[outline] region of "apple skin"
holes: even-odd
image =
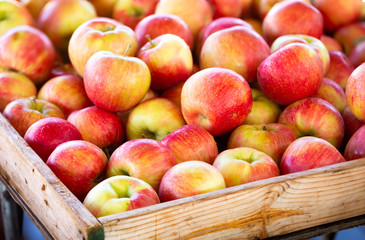
[[[328,51],[343,51],[342,47],[333,37],[325,35],[323,35],[319,38],[326,47]]]
[[[140,103],[132,110],[128,117],[126,128],[126,134],[128,140],[145,138],[161,141],[165,136],[181,127],[186,124],[180,109],[173,103],[167,99],[163,98],[153,98]]]
[[[155,90],[164,90],[185,81],[192,74],[193,64],[193,58],[191,50],[185,41],[181,38],[173,34],[163,34],[148,42],[138,50],[136,56],[146,63],[151,73],[151,88]]]
[[[328,78],[323,78],[322,82],[316,94],[312,96],[315,97],[321,98],[327,101],[337,108],[337,110],[341,113],[342,113],[347,106],[346,100],[346,96],[344,91],[339,84],[338,84],[334,81]]]
[[[323,18],[320,12],[314,7],[310,4],[304,1],[300,0],[292,0],[290,1],[283,1],[276,4],[272,7],[264,19],[262,26],[264,38],[271,44],[274,40],[280,36],[290,34],[302,34],[311,36],[319,39],[323,32]]]
[[[92,188],[84,199],[83,203],[86,208],[97,218],[114,214],[154,205],[160,203],[159,197],[153,188],[145,182],[139,179],[127,176],[115,176],[104,180]]]
[[[120,22],[133,29],[135,28],[139,21],[155,12],[156,6],[159,0],[117,0],[113,8],[112,18]]]
[[[312,3],[314,7],[320,11],[323,17],[324,21],[324,28],[326,32],[332,33],[336,30],[341,27],[349,24],[359,19],[361,14],[361,1],[355,0],[313,0]]]
[[[81,134],[78,130],[73,124],[68,121],[61,118],[55,117],[50,117],[41,119],[30,126],[24,135],[24,139],[28,144],[40,157],[45,163],[48,158],[55,148],[62,143],[69,141],[76,140],[83,140]]]
[[[305,136],[314,136],[325,140],[332,144],[336,148],[340,148],[344,135],[344,122],[342,117],[338,110],[330,103],[320,98],[312,97],[300,100],[291,104],[284,109],[279,117],[278,122],[287,125],[293,132],[297,138]]]
[[[210,23],[213,19],[213,10],[210,4],[207,0],[160,0],[156,7],[155,14],[171,14],[175,15],[179,17],[187,24],[193,35],[194,39],[196,39],[201,29],[206,25]]]
[[[84,22],[96,17],[96,12],[94,7],[89,1],[83,0],[51,0],[43,7],[39,15],[38,20],[38,26],[50,39],[54,45],[56,49],[62,52],[67,53],[68,46],[70,37],[75,30]]]
[[[121,120],[116,113],[112,113],[99,108],[96,106],[91,106],[83,109],[74,111],[68,116],[67,120],[75,126],[80,132],[84,140],[88,141],[92,143],[101,148],[105,148],[111,146],[119,146],[123,141],[125,136],[125,132],[124,125]]]
[[[285,0],[259,0],[257,4],[257,13],[260,19],[263,20],[268,13],[271,9],[276,3],[284,1]],[[310,3],[310,0],[304,0],[308,3]]]
[[[165,202],[169,201],[183,198],[213,191],[226,188],[226,184],[222,175],[216,168],[209,164],[205,162],[199,161],[188,161],[180,163],[169,169],[163,177],[161,181],[160,188],[158,194],[160,198],[161,202]]]
[[[297,139],[289,145],[283,156],[281,161],[280,168],[281,174],[286,174],[298,172],[330,165],[338,163],[345,162],[345,158],[341,154],[335,147],[328,142],[320,138],[315,137],[311,136],[306,136]]]
[[[73,111],[82,109],[93,105],[86,93],[84,86],[83,80],[81,77],[74,75],[62,75],[64,76],[55,77],[50,79],[39,89],[38,94],[38,99],[46,100],[55,104],[61,108],[67,118]]]
[[[3,112],[7,104],[14,100],[19,98],[34,97],[37,95],[37,89],[35,84],[28,78],[26,76],[19,73],[5,71],[7,72],[0,72],[0,112]]]
[[[356,44],[360,42],[365,36],[365,22],[361,21],[359,22],[355,22],[344,26],[340,28],[335,32],[333,36],[335,40],[339,42],[343,47],[344,53],[348,56],[349,56]]]
[[[363,41],[359,43],[354,47],[349,56],[349,59],[352,64],[355,68],[359,66],[364,62],[365,62],[365,41]]]
[[[181,109],[181,95],[182,89],[184,85],[185,82],[183,82],[179,84],[172,87],[168,89],[167,89],[161,93],[161,97],[164,98],[165,98],[171,101]]]
[[[106,17],[111,18],[112,16],[114,6],[118,0],[89,0],[93,5],[96,11],[98,16],[102,17]]]
[[[252,82],[256,81],[257,69],[261,62],[270,55],[270,48],[264,39],[257,33],[253,30],[242,26],[236,26],[218,31],[208,36],[204,42],[200,54],[200,67],[203,69],[214,67],[218,67],[230,69],[243,76],[248,82]],[[228,41],[231,44],[227,44]]]
[[[290,128],[283,124],[277,123],[272,123],[268,124],[248,125],[242,125],[236,128],[230,135],[228,142],[227,149],[230,149],[242,147],[246,147],[253,148],[264,153],[268,155],[278,164],[279,164],[282,156],[287,147],[296,139],[296,137]]]
[[[325,77],[330,79],[336,82],[337,83],[345,90],[347,81],[351,73],[353,72],[354,68],[348,57],[342,52],[338,51],[329,51],[330,61],[329,69],[325,75]]]
[[[248,147],[237,147],[237,148],[225,150],[218,155],[213,164],[213,166],[219,170],[223,176],[227,187],[237,186],[238,185],[269,178],[279,176],[280,172],[279,168],[276,162],[268,155],[262,152],[252,148]]]
[[[101,17],[96,17],[81,24],[73,33],[69,42],[68,52],[70,60],[75,69],[80,76],[83,76],[85,66],[89,58],[98,51],[109,51],[119,55],[134,56],[137,51],[138,47],[137,39],[133,30],[127,26],[113,19]]]
[[[213,10],[213,19],[218,19],[224,17],[231,17],[238,18],[241,16],[242,10],[242,1],[240,0],[209,0],[212,6]]]
[[[349,108],[350,107],[346,107],[344,111],[342,112],[342,116],[344,121],[345,127],[345,134],[343,143],[347,144],[348,141],[351,137],[359,128],[365,124],[365,121],[362,121],[358,119],[354,116]]]
[[[150,184],[152,188],[158,191],[161,180],[164,174],[172,167],[177,164],[174,156],[168,148],[157,140],[149,139],[134,139],[126,142],[117,148],[112,154],[108,163],[106,174],[107,178],[117,175],[126,175],[140,179]]]
[[[184,118],[188,124],[197,125],[203,127],[213,136],[217,136],[225,133],[233,129],[244,122],[251,110],[252,106],[252,96],[250,87],[245,79],[240,75],[231,70],[222,68],[208,68],[200,71],[192,75],[184,84],[181,95],[181,107]]]
[[[344,156],[347,161],[365,157],[365,123],[363,126],[358,129],[350,139],[347,144],[344,152]]]
[[[64,113],[62,111],[59,107],[52,103],[44,100],[32,98],[21,98],[14,100],[7,105],[4,110],[3,114],[8,120],[18,133],[23,137],[25,133],[32,124],[41,119],[48,117],[57,117],[65,119]]]
[[[103,51],[99,51],[90,58],[85,67],[84,78],[84,83],[86,92],[90,100],[97,106],[111,112],[121,112],[126,111],[137,105],[143,98],[150,87],[151,79],[151,75],[148,66],[141,60],[135,57],[122,56],[111,52]]]
[[[253,102],[251,110],[244,122],[244,124],[252,125],[257,124],[265,124],[277,122],[277,120],[281,112],[279,105],[267,98],[263,93],[263,92],[257,89],[251,88],[252,98],[253,96]]]
[[[46,161],[47,165],[66,187],[81,201],[83,201],[88,192],[98,183],[104,178],[105,169],[108,163],[107,157],[101,149],[95,145],[87,141],[81,140],[74,140],[65,142],[57,146]]]
[[[275,102],[281,105],[288,105],[296,101],[310,96],[317,92],[323,77],[322,65],[316,52],[311,47],[306,44],[298,43],[291,43],[279,49],[264,60],[259,66],[257,72],[257,77],[260,88],[266,96]]]
[[[0,66],[6,69],[12,69],[25,75],[33,81],[37,85],[44,83],[48,78],[54,65],[55,57],[55,50],[49,38],[41,31],[33,27],[23,25],[12,28],[0,37]]]
[[[212,164],[214,160],[218,154],[218,148],[214,138],[208,131],[201,127],[194,125],[185,125],[169,134],[161,140],[161,143],[168,147],[175,157],[177,163],[194,160],[203,161]]]
[[[16,1],[11,1],[7,0],[5,1],[1,1],[0,4],[0,15],[4,17],[1,18],[0,31],[0,36],[4,34],[7,31],[16,26],[22,25],[35,26],[35,22],[32,16],[26,7],[22,4]]]
[[[68,63],[56,63],[54,67],[51,72],[50,78],[52,78],[65,75],[74,75],[78,76],[77,72],[76,71],[73,67],[72,64]]]
[[[345,92],[346,96],[346,101],[349,108],[353,114],[356,118],[362,121],[365,121],[365,63],[363,63],[359,66],[353,71],[348,79]]]

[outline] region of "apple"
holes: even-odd
[[[281,105],[288,105],[296,101],[310,96],[317,92],[322,80],[323,73],[322,68],[322,64],[316,52],[311,47],[306,44],[300,43],[291,43],[279,49],[264,60],[259,66],[257,72],[257,80],[260,88],[267,97]]]
[[[0,113],[4,110],[7,104],[14,100],[18,98],[35,97],[37,94],[37,89],[34,83],[28,78],[26,76],[19,73],[6,71],[4,72],[0,72]]]
[[[349,59],[352,64],[355,68],[362,64],[364,61],[365,63],[365,40],[363,40],[354,47],[349,56]]]
[[[227,149],[230,149],[242,147],[246,147],[255,149],[264,153],[271,157],[279,165],[282,156],[287,147],[297,138],[289,127],[283,124],[279,123],[270,123],[268,124],[246,125],[240,125],[230,134],[227,146]]]
[[[334,39],[340,43],[343,46],[344,52],[347,56],[350,54],[355,45],[365,37],[365,22],[361,21],[363,22],[356,22],[348,24],[338,29],[334,34]]]
[[[349,108],[350,107],[346,107],[344,111],[342,112],[342,116],[344,121],[345,127],[345,134],[343,143],[347,144],[348,141],[351,137],[359,128],[365,124],[365,121],[362,121],[358,119],[354,116]]]
[[[341,154],[335,147],[328,142],[320,138],[312,136],[306,136],[297,139],[289,145],[284,154],[281,161],[280,168],[281,174],[286,174],[298,172],[330,165],[338,163],[345,162],[345,158]]]
[[[244,122],[244,124],[252,125],[257,124],[265,124],[277,122],[277,120],[281,112],[279,105],[267,98],[263,93],[263,92],[257,89],[251,88],[252,98],[253,96],[253,102],[251,110]]]
[[[174,34],[182,38],[189,46],[191,50],[193,50],[194,44],[194,39],[191,31],[187,24],[179,17],[175,15],[169,14],[153,14],[144,18],[139,22],[135,28],[135,33],[137,40],[138,44],[140,47],[146,44],[148,41],[147,35],[152,39],[153,39],[163,34],[168,34],[166,33]]]
[[[297,101],[291,104],[284,109],[279,117],[278,122],[287,125],[293,132],[297,138],[304,136],[314,136],[325,140],[332,144],[336,148],[340,148],[344,135],[344,121],[339,111],[330,103],[320,98],[311,97]]]
[[[343,26],[347,25],[359,19],[361,14],[361,1],[357,0],[312,0],[313,6],[318,9],[321,13],[323,17],[324,21],[324,28],[327,32],[332,33],[339,28]]]
[[[81,201],[83,201],[88,192],[98,183],[104,178],[105,169],[108,163],[107,157],[101,149],[95,145],[87,141],[81,140],[74,140],[72,141],[68,141],[58,145],[48,158],[46,162],[47,165],[66,187]]]
[[[102,17],[106,17],[111,18],[112,16],[114,6],[118,0],[89,0],[93,5],[96,11],[98,16]]]
[[[158,192],[161,202],[165,202],[173,200],[179,199],[204,193],[210,192],[226,188],[226,184],[222,175],[216,168],[209,164],[205,162],[199,161],[188,161],[177,164],[166,172],[161,181],[160,187]]]
[[[208,131],[203,128],[196,125],[184,125],[166,136],[161,140],[161,143],[168,147],[175,157],[177,163],[194,160],[203,161],[212,164],[214,160],[218,154],[218,148],[214,138]]]
[[[238,185],[269,178],[279,176],[280,172],[279,168],[276,162],[267,154],[252,148],[248,147],[237,147],[237,148],[225,150],[218,155],[213,164],[213,166],[219,170],[223,176],[227,187],[237,186]]]
[[[260,19],[263,20],[268,13],[274,5],[280,2],[285,1],[283,0],[259,0],[257,6],[257,11]],[[304,0],[308,3],[310,3],[310,0]]]
[[[348,79],[354,68],[352,64],[348,58],[343,52],[337,51],[329,51],[330,61],[329,69],[325,75],[325,77],[331,79],[337,83],[345,90],[346,84]]]
[[[347,106],[345,93],[341,86],[334,81],[328,78],[323,78],[322,82],[316,94],[312,96],[315,97],[321,98],[327,101],[337,108],[337,109],[341,114]]]
[[[113,19],[101,17],[97,17],[87,21],[80,25],[73,33],[69,42],[68,52],[71,63],[80,76],[83,76],[85,66],[89,58],[95,53],[99,51],[109,51],[119,55],[134,56],[138,49],[138,45],[134,31],[127,26]]]
[[[48,118],[41,119],[36,122],[29,127],[24,136],[24,139],[28,144],[40,157],[45,163],[48,158],[55,148],[62,143],[69,141],[76,140],[82,140],[82,135],[74,125],[68,121],[64,119],[57,117],[46,117]]]
[[[170,101],[164,98],[154,98],[140,103],[130,112],[126,125],[126,135],[128,140],[145,138],[152,139],[160,141],[167,135],[172,132],[185,125],[185,121],[179,107]]]
[[[183,82],[181,83],[163,91],[161,94],[161,97],[164,98],[165,98],[171,101],[180,108],[181,108],[181,94],[183,86],[185,82]]]
[[[114,5],[113,10],[112,17],[118,21],[133,29],[135,28],[139,21],[155,12],[156,6],[159,0],[117,0],[115,4]]]
[[[184,84],[181,94],[181,107],[184,118],[188,124],[197,125],[203,127],[211,134],[217,136],[225,133],[233,129],[244,122],[251,110],[252,104],[252,96],[250,87],[245,79],[240,75],[231,70],[223,68],[206,68],[192,75]]]
[[[348,79],[346,87],[346,92],[345,90],[347,104],[349,108],[355,117],[362,121],[365,121],[365,63],[363,63],[355,69],[351,74]]]
[[[280,36],[290,34],[302,34],[311,36],[319,39],[323,32],[323,18],[320,12],[314,7],[309,3],[302,0],[289,0],[285,1],[279,2],[273,6],[264,18],[262,26],[263,34],[266,40],[271,43]]]
[[[261,36],[263,36],[262,27],[262,21],[259,20],[255,18],[251,17],[247,18],[244,18],[243,20],[252,26],[253,29]]]
[[[160,0],[156,7],[155,14],[171,14],[175,15],[179,17],[187,24],[193,35],[194,39],[196,39],[201,29],[206,25],[210,23],[213,19],[213,10],[210,4],[207,0]]]
[[[38,19],[40,13],[42,9],[49,0],[16,0],[25,6],[28,10],[34,19]]]
[[[212,6],[213,10],[213,19],[218,19],[224,17],[231,17],[238,18],[241,16],[242,10],[242,1],[240,0],[209,0]]]
[[[68,63],[56,63],[51,72],[50,78],[52,78],[64,75],[78,75],[76,71],[73,67],[72,64]]]
[[[4,34],[7,31],[16,26],[23,25],[35,26],[35,22],[32,16],[26,7],[22,4],[16,1],[10,0],[2,0],[0,3],[0,36]]]
[[[325,35],[323,35],[319,38],[326,47],[328,51],[343,51],[342,47],[333,37]]]
[[[42,9],[39,15],[38,20],[38,26],[50,39],[54,45],[56,49],[64,53],[67,53],[69,41],[71,36],[76,29],[84,22],[96,17],[96,12],[94,7],[89,1],[83,0],[50,0]]]
[[[44,33],[34,27],[22,25],[12,28],[0,37],[0,66],[6,69],[10,69],[22,73],[32,80],[35,84],[39,85],[45,82],[48,78],[54,65],[55,57],[55,51],[51,41],[49,39]]]
[[[121,120],[116,113],[112,113],[99,108],[95,106],[91,106],[83,109],[74,111],[68,116],[67,120],[75,126],[79,130],[81,134],[83,139],[92,143],[101,148],[104,148],[112,146],[118,146],[123,143],[125,132],[124,125]]]
[[[253,30],[246,27],[237,26],[229,28],[225,29],[216,32],[212,34],[205,40],[200,53],[200,66],[202,69],[214,67],[218,67],[230,69],[243,76],[248,82],[256,82],[257,68],[262,61],[270,55],[270,48],[262,37]],[[231,44],[227,44],[228,41]]]
[[[15,129],[19,134],[19,135],[23,137],[25,133],[32,124],[41,119],[48,117],[54,117],[65,118],[64,114],[60,108],[54,104],[50,102],[44,100],[32,98],[21,98],[14,100],[7,105],[3,111],[3,115],[7,118],[9,122]]]
[[[299,34],[289,34],[287,35],[281,36],[279,37],[272,43],[271,48],[271,52],[274,52],[286,45],[297,42],[306,44],[312,48],[318,55],[322,64],[323,74],[325,74],[328,70],[330,63],[330,57],[327,49],[325,45],[318,39],[307,35]]]
[[[365,157],[365,123],[363,126],[358,129],[350,139],[347,144],[344,152],[344,156],[346,160],[352,160]]]
[[[114,214],[136,209],[149,206],[160,203],[159,198],[156,192],[149,184],[139,179],[127,176],[115,176],[104,180],[92,188],[86,196],[83,202],[84,206],[97,218]]]
[[[49,79],[39,90],[37,98],[41,99],[46,100],[55,104],[61,108],[67,118],[73,111],[82,109],[93,105],[89,99],[86,93],[84,86],[83,79],[76,75],[63,75]]]
[[[150,184],[152,188],[158,191],[161,180],[164,174],[172,167],[177,164],[174,156],[168,148],[157,140],[149,139],[136,139],[125,142],[114,151],[111,156],[107,166],[106,174],[108,178],[117,175],[125,175],[138,178]]]
[[[186,80],[192,74],[193,64],[193,57],[190,48],[183,39],[173,34],[163,34],[148,42],[138,50],[136,56],[146,63],[151,73],[151,88],[157,90],[163,90],[174,86]]]
[[[99,51],[92,56],[88,61],[85,67],[84,76],[84,83],[86,92],[90,100],[97,106],[111,112],[121,112],[129,110],[141,101],[149,89],[151,81],[151,75],[148,66],[143,61],[138,58],[119,55],[108,51]],[[108,72],[104,70],[108,68]]]

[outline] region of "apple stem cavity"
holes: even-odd
[[[131,43],[130,45],[129,43],[123,55],[125,58],[127,54],[131,47]]]

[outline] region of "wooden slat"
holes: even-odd
[[[272,237],[331,222],[365,214],[365,159],[361,159],[303,172],[273,178],[183,199],[160,204],[146,208],[105,217],[99,218],[104,227],[105,239],[156,239],[250,239]]]
[[[19,196],[25,208],[29,208],[39,220],[47,229],[55,239],[103,239],[103,228],[100,223],[83,205],[59,180],[47,166],[31,148],[27,144],[21,136],[11,127],[9,123],[1,113],[0,115],[0,173],[6,183],[10,185]]]

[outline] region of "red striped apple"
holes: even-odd
[[[218,19],[224,17],[233,17],[238,18],[241,16],[242,10],[242,1],[240,0],[209,0],[212,6],[213,10],[213,19]]]
[[[161,93],[161,97],[165,98],[171,101],[180,108],[181,108],[181,94],[183,86],[185,82],[184,82],[175,86],[168,89],[167,89]]]
[[[347,144],[348,141],[351,137],[361,126],[365,124],[365,121],[358,120],[352,113],[351,111],[347,106],[343,112],[342,111],[342,116],[344,120],[345,128],[344,144],[345,143]]]
[[[365,157],[365,123],[363,126],[358,129],[350,139],[346,145],[345,151],[344,152],[344,156],[346,160],[352,160]]]
[[[325,77],[330,79],[334,81],[338,84],[345,90],[347,81],[351,73],[353,72],[354,68],[348,57],[342,52],[338,51],[329,51],[330,61],[329,69],[325,75]]]
[[[322,82],[316,94],[312,95],[314,97],[322,98],[330,103],[334,106],[335,106],[337,110],[341,113],[342,113],[347,106],[345,93],[341,86],[334,81],[328,78],[323,78]]]
[[[332,37],[327,35],[323,35],[319,38],[326,47],[328,51],[343,51],[342,46]]]
[[[363,39],[363,41],[359,43],[354,47],[349,56],[349,59],[352,64],[355,68],[362,64],[364,61],[365,63],[365,42]]]
[[[365,36],[365,22],[363,21],[358,21],[346,25],[338,29],[333,35],[336,41],[338,41],[343,47],[344,52],[348,57],[351,52],[357,43],[362,40]]]
[[[365,63],[363,63],[355,69],[351,74],[348,80],[346,87],[346,92],[345,90],[347,104],[349,108],[355,117],[362,121],[365,121]]]

